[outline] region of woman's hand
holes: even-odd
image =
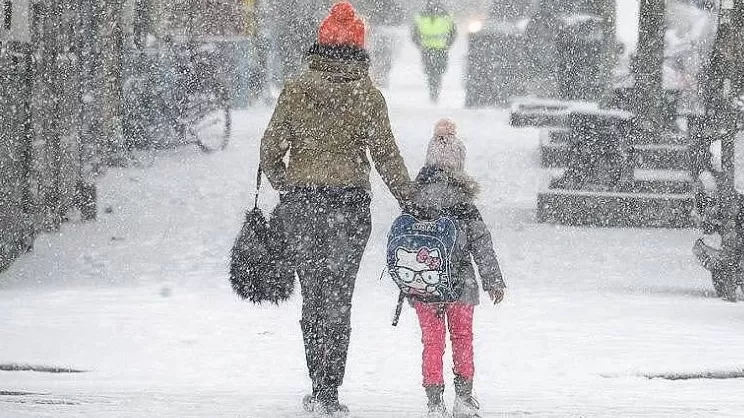
[[[503,299],[505,295],[505,288],[503,287],[497,287],[488,291],[489,296],[492,301],[493,301],[494,305],[499,304]]]

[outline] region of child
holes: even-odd
[[[423,384],[428,400],[428,417],[435,418],[447,416],[444,402],[443,359],[445,348],[445,317],[448,322],[453,349],[456,397],[453,408],[454,418],[478,417],[478,404],[472,395],[474,371],[473,354],[473,311],[479,300],[475,269],[470,257],[474,260],[481,278],[483,290],[487,292],[494,303],[498,303],[503,299],[505,287],[488,229],[473,201],[478,193],[478,184],[464,172],[466,150],[464,144],[457,137],[455,124],[450,120],[439,120],[435,126],[434,135],[429,144],[425,164],[416,179],[419,194],[414,209],[414,215],[422,219],[435,219],[444,214],[454,219],[458,229],[458,239],[451,257],[452,277],[465,283],[463,292],[459,300],[449,304],[426,304],[412,297],[410,301],[415,308],[422,331],[423,353]]]

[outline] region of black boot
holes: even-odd
[[[301,320],[300,323],[303,336],[306,358],[306,362],[309,376],[312,382],[312,393],[307,395],[303,399],[303,407],[306,412],[313,412],[316,407],[320,381],[319,370],[322,359],[323,352],[322,343],[318,333],[318,328],[316,324],[309,321]]]
[[[447,417],[447,412],[443,397],[444,389],[444,385],[434,385],[432,386],[425,386],[425,388],[427,399],[427,407],[428,411],[427,418],[443,418]]]
[[[325,347],[325,361],[322,367],[322,385],[340,387],[343,383],[345,372],[349,346],[351,329],[349,325],[343,324],[333,324],[326,327],[324,336],[327,340]]]
[[[334,324],[325,326],[323,335],[327,342],[323,345],[324,350],[322,362],[319,366],[318,374],[319,378],[319,388],[317,398],[321,413],[335,417],[343,417],[347,415],[349,411],[347,407],[339,402],[338,393],[338,389],[342,384],[344,379],[351,329],[347,324]]]
[[[455,375],[454,381],[455,391],[457,396],[471,396],[473,387],[473,381],[459,375]]]
[[[338,387],[331,385],[322,385],[318,388],[317,397],[317,404],[314,410],[325,416],[337,418],[342,418],[348,416],[349,410],[347,406],[340,403],[338,396]]]
[[[462,376],[456,375],[454,380],[456,396],[454,405],[453,406],[453,418],[461,418],[480,417],[479,412],[479,404],[472,394],[473,386],[473,381]]]

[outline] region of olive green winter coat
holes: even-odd
[[[285,85],[261,144],[261,167],[276,190],[286,190],[297,187],[359,187],[370,190],[368,153],[385,183],[398,201],[402,203],[409,200],[412,188],[409,175],[394,139],[389,122],[386,103],[381,93],[372,83],[368,74],[368,61],[363,50],[350,55],[336,49],[316,46],[309,56],[309,69]]]

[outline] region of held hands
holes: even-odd
[[[503,287],[496,287],[488,291],[489,296],[492,301],[493,301],[494,305],[499,304],[503,299],[505,295],[505,288]]]

